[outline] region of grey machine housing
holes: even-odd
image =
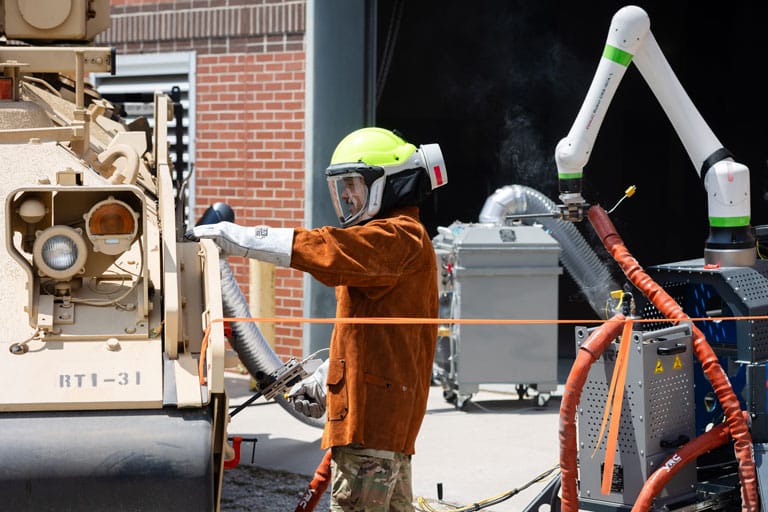
[[[441,318],[505,320],[552,319],[557,318],[558,278],[562,271],[558,263],[560,252],[559,243],[539,226],[454,222],[448,227],[441,227],[432,242],[437,256]],[[440,326],[433,376],[443,387],[444,398],[461,409],[482,384],[516,384],[521,399],[531,387],[537,389],[536,397],[540,405],[545,405],[557,385],[557,325],[553,323],[502,323],[458,324]]]

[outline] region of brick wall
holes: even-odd
[[[147,0],[112,0],[112,24],[110,30],[98,37],[95,43],[116,47],[118,54],[196,51],[196,152],[195,156],[196,218],[213,202],[224,201],[233,207],[238,222],[244,224],[262,223],[278,227],[304,226],[304,214],[305,0],[256,1],[252,0],[196,0],[160,2]],[[278,316],[303,316],[302,275],[294,270],[277,268],[275,287],[275,309]],[[279,355],[301,356],[302,325],[280,324],[275,327],[275,348]],[[248,294],[248,262],[241,258],[231,258],[230,263],[244,293]]]

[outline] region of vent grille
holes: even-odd
[[[608,426],[600,439],[598,439],[608,395],[608,387],[605,383],[593,382],[587,382],[584,387],[581,402],[583,436],[582,440],[586,442],[589,453],[595,450],[595,446],[599,442],[598,450],[605,450],[607,439]],[[633,416],[630,412],[638,406],[632,402],[636,397],[633,387],[628,385],[625,389],[622,406],[618,437],[618,445],[620,452],[633,455],[637,453],[635,448],[636,444],[635,434],[632,425]],[[606,425],[610,424],[612,414],[609,413]]]
[[[693,398],[691,394],[692,384],[687,373],[669,371],[664,373],[667,377],[658,378],[649,382],[650,386],[648,390],[650,398],[648,414],[648,437],[652,440],[657,439],[661,440],[665,432],[685,430],[690,423],[690,413],[693,409]]]
[[[744,302],[748,306],[752,306],[756,304],[765,304],[768,300],[768,290],[766,277],[750,268],[740,269],[728,275],[727,280],[737,294]]]

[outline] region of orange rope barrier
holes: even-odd
[[[199,361],[199,376],[201,385],[205,385],[205,357],[211,326],[216,323],[227,322],[241,322],[331,324],[439,324],[466,325],[513,325],[536,324],[570,324],[574,325],[597,324],[602,324],[608,320],[584,319],[508,319],[436,318],[396,317],[369,317],[353,318],[349,317],[333,318],[277,317],[269,317],[255,318],[216,318],[211,320],[205,331],[201,347],[201,355]],[[746,321],[768,320],[768,314],[759,316],[747,316],[688,318],[684,321]],[[658,319],[633,319],[633,323],[679,323],[679,321],[663,318]]]
[[[211,320],[211,324],[218,322],[248,322],[281,323],[337,324],[440,324],[475,325],[496,324],[500,325],[521,324],[572,324],[576,325],[589,324],[601,324],[607,321],[598,319],[494,319],[472,318],[428,318],[406,317],[364,317],[318,318],[296,317],[275,317],[255,318],[219,318]],[[686,318],[684,322],[693,321],[745,321],[768,320],[768,315],[760,315],[758,316],[708,317],[696,318]],[[633,319],[633,323],[680,323],[679,319],[659,318],[657,319]]]

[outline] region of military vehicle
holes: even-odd
[[[224,375],[226,363],[237,364],[225,336],[223,301],[237,314],[248,314],[233,278],[224,287],[234,299],[222,298],[221,268],[228,268],[211,241],[184,242],[169,153],[168,124],[173,118],[173,105],[167,93],[155,92],[153,124],[142,117],[128,124],[120,118],[120,108],[101,97],[87,82],[90,73],[116,73],[115,50],[91,45],[94,37],[109,27],[109,0],[0,0],[0,183],[3,223],[0,268],[4,290],[0,296],[3,326],[0,342],[0,498],[3,510],[158,510],[219,511],[224,461],[232,457],[227,432],[229,414]],[[285,367],[260,337],[253,346],[253,326],[238,327],[246,366],[275,384],[274,373]],[[272,389],[273,396],[303,372],[300,364],[291,363],[290,376]]]

